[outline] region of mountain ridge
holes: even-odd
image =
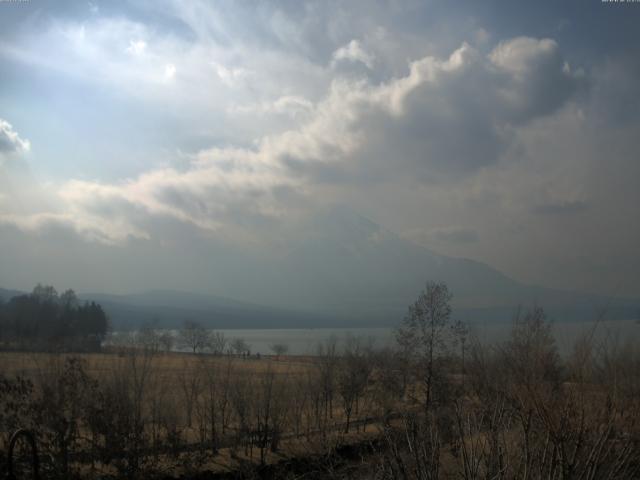
[[[249,273],[242,277],[243,292],[264,292],[261,298],[236,299],[230,296],[165,289],[152,289],[130,294],[80,293],[80,299],[100,302],[111,318],[115,328],[131,328],[151,322],[174,329],[187,319],[196,320],[214,328],[283,328],[333,326],[383,326],[396,325],[428,281],[441,281],[447,284],[453,295],[453,315],[468,321],[508,321],[520,306],[541,305],[555,321],[576,321],[592,319],[604,309],[610,319],[632,318],[640,313],[640,299],[621,298],[528,285],[512,279],[495,268],[476,260],[446,256],[408,241],[376,223],[351,211],[331,209],[303,221],[297,231],[301,233],[290,238],[283,255],[269,257],[254,264],[243,264]]]

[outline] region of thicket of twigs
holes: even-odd
[[[595,342],[592,331],[576,341],[572,353],[561,360],[542,309],[535,309],[519,317],[513,327],[510,340],[501,345],[488,347],[472,341],[466,352],[465,375],[456,383],[449,377],[433,383],[433,400],[423,415],[407,414],[402,416],[402,424],[399,428],[391,426],[384,430],[385,444],[380,450],[382,469],[377,478],[424,479],[449,478],[482,479],[640,479],[640,348],[632,343],[621,343],[612,339]],[[447,365],[436,365],[435,371],[447,372]],[[436,363],[448,361],[441,357]]]

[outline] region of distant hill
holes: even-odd
[[[331,327],[395,326],[405,313],[408,304],[400,307],[394,312],[389,308],[390,315],[385,319],[363,315],[316,314],[305,311],[287,310],[253,304],[222,297],[164,290],[156,290],[137,294],[119,295],[97,293],[78,295],[81,301],[95,301],[103,306],[110,319],[113,330],[135,329],[145,324],[152,324],[160,328],[179,328],[184,320],[195,320],[210,328],[226,329],[245,328],[306,328]],[[593,319],[599,312],[597,301],[605,301],[588,295],[566,294],[529,287],[532,294],[557,295],[553,305],[546,305],[540,301],[553,321],[579,321]],[[473,323],[509,322],[517,309],[517,305],[475,308],[459,307],[454,309],[454,317]],[[640,303],[613,301],[604,312],[607,319],[626,319],[635,318],[640,310]],[[27,293],[15,290],[0,289],[0,296],[5,302],[14,296]],[[562,305],[560,300],[564,298],[577,303]]]
[[[162,328],[178,328],[184,320],[197,321],[208,327],[229,329],[238,328],[268,328],[272,327],[289,328],[311,325],[340,326],[339,320],[312,314],[307,312],[298,312],[247,303],[223,297],[203,295],[191,293],[165,290],[156,290],[147,292],[127,295],[83,294],[79,297],[84,300],[93,300],[101,304],[108,314],[115,329],[135,328],[146,323],[152,323]]]
[[[0,300],[4,301],[5,302],[9,301],[12,298],[23,294],[26,292],[20,292],[22,291],[8,289],[0,288]]]

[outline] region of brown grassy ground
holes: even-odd
[[[282,356],[278,358],[263,355],[260,359],[253,357],[246,359],[236,356],[216,356],[200,354],[195,355],[186,353],[162,353],[152,356],[152,369],[162,369],[169,376],[180,375],[186,368],[202,366],[226,365],[230,360],[235,371],[260,374],[270,369],[277,373],[301,374],[307,371],[314,363],[313,357],[305,356]],[[76,353],[70,354],[62,353],[20,352],[0,352],[0,372],[10,375],[18,374],[33,377],[44,371],[55,368],[67,358],[72,357],[79,358],[86,362],[87,372],[99,378],[103,374],[121,366],[125,358],[124,354],[114,353]]]
[[[309,356],[268,356],[245,358],[234,356],[195,355],[186,353],[159,353],[149,357],[147,368],[154,372],[154,392],[162,390],[164,395],[173,398],[181,424],[186,422],[182,384],[183,378],[198,371],[218,368],[220,372],[230,367],[234,377],[246,376],[256,383],[268,372],[280,376],[288,382],[305,375],[317,367],[317,359]],[[114,351],[106,353],[64,353],[0,352],[0,373],[9,376],[20,375],[32,380],[36,386],[44,379],[62,371],[66,359],[73,357],[82,360],[86,373],[97,381],[128,373],[131,368],[131,356],[126,353]],[[349,434],[342,432],[344,417],[339,398],[336,392],[327,438],[317,435],[294,437],[290,423],[283,435],[278,453],[267,452],[266,463],[273,463],[287,458],[307,456],[326,450],[327,446],[355,442],[378,434],[378,429],[375,425],[361,426],[356,423]],[[193,455],[174,456],[160,455],[156,460],[166,472],[172,475],[187,472],[192,468],[202,471],[226,471],[237,468],[244,462],[259,462],[259,452],[256,446],[248,453],[242,448],[221,448],[216,455],[202,455],[195,465]],[[199,442],[196,425],[182,429],[183,440],[187,444]],[[103,465],[98,468],[103,473],[112,473],[113,468]],[[141,354],[137,356],[138,363],[145,360]],[[89,465],[79,467],[86,473]]]

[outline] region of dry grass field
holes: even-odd
[[[22,422],[37,433],[49,429],[45,442],[55,443],[55,437],[69,436],[65,469],[81,474],[126,474],[131,462],[141,469],[151,468],[154,473],[235,470],[246,464],[269,464],[287,458],[314,455],[341,444],[357,442],[378,432],[374,393],[370,382],[355,387],[353,394],[346,394],[347,385],[342,385],[348,404],[338,392],[338,357],[332,357],[324,366],[320,358],[291,356],[269,357],[218,356],[202,354],[168,353],[129,350],[119,352],[80,354],[56,353],[0,352],[0,373],[6,378],[22,378],[30,383],[37,406],[60,418],[48,418],[46,427],[40,424],[42,417],[17,419],[16,427]],[[84,408],[103,416],[109,408],[107,432],[92,424],[96,419],[81,413]],[[75,425],[73,432],[64,427],[60,433],[60,422]],[[79,453],[89,453],[89,460],[75,461]],[[121,433],[111,426],[123,423]],[[126,458],[132,450],[138,458]],[[5,446],[10,431],[4,431]],[[132,438],[131,431],[137,431],[137,438]],[[18,417],[26,412],[15,412]]]
[[[200,368],[219,368],[230,364],[237,373],[252,373],[259,374],[270,370],[276,373],[298,375],[309,371],[315,362],[314,358],[309,356],[282,356],[278,358],[270,356],[244,358],[230,355],[218,356],[203,354],[195,354],[171,352],[158,354],[151,356],[151,368],[155,370],[162,370],[168,378],[173,377],[178,378],[185,370],[192,370]],[[83,361],[89,374],[97,378],[109,372],[117,371],[129,362],[128,356],[124,353],[111,352],[107,353],[57,353],[35,352],[0,352],[0,370],[5,374],[18,374],[33,378],[41,374],[53,371],[63,364],[66,358],[77,358]]]

